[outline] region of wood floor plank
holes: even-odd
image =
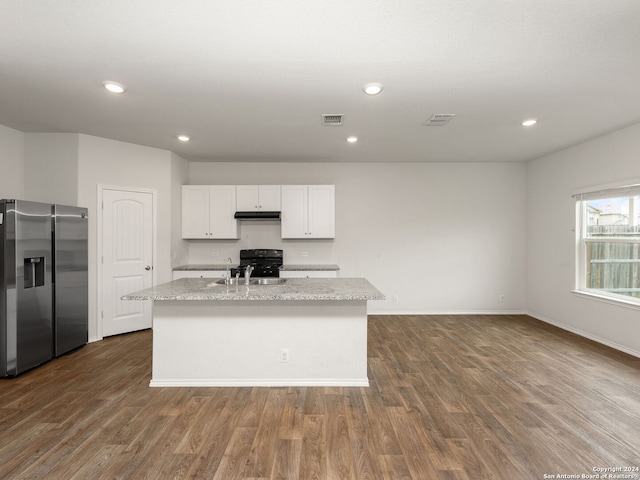
[[[276,480],[293,480],[301,478],[299,475],[302,451],[302,439],[288,439],[278,438],[275,453],[276,456],[271,474],[268,478]]]
[[[523,315],[391,315],[369,317],[368,346],[369,387],[215,388],[150,388],[152,331],[135,332],[93,343],[13,379],[0,380],[0,478],[62,480],[87,478],[111,480],[218,479],[284,479],[521,480],[543,478],[543,474],[590,474],[594,466],[637,466],[640,462],[640,360]]]
[[[250,453],[247,459],[244,475],[245,478],[262,478],[269,477],[273,469],[275,460],[277,456],[278,434],[279,432],[286,399],[286,388],[273,388],[271,389],[259,389],[263,392],[266,392],[267,398],[259,418],[260,419],[251,449]]]
[[[402,407],[389,407],[390,417],[398,438],[401,438],[400,445],[404,459],[411,474],[414,479],[425,478],[423,479],[437,478],[437,470],[429,459],[429,447],[424,445],[423,441],[420,435],[416,430],[414,425],[406,410]]]
[[[66,473],[68,480],[74,480],[97,479],[101,477],[105,470],[109,469],[113,460],[121,454],[125,447],[122,445],[113,445],[107,444],[98,449],[93,448],[87,451],[88,456],[86,462],[73,472]],[[63,478],[64,472],[58,472],[52,471],[47,474],[55,478]],[[62,468],[67,468],[64,464]]]
[[[210,419],[218,417],[227,404],[230,397],[223,392],[219,395],[214,395],[207,397],[199,397],[198,408],[193,417],[181,416],[177,422],[171,428],[172,437],[179,441],[171,451],[173,441],[170,446],[168,440],[164,440],[168,450],[176,454],[193,454],[198,453],[203,450],[211,426]]]
[[[333,480],[347,480],[355,478],[354,460],[351,449],[349,430],[346,411],[345,400],[344,395],[327,395],[325,401],[327,412],[325,416],[326,420],[326,464],[327,478]]]
[[[369,428],[367,434],[372,455],[381,455],[396,456],[401,455],[400,443],[389,417],[389,412],[380,397],[376,395],[367,395],[363,397],[365,413],[370,420]]]
[[[326,420],[324,415],[305,415],[304,419],[302,448],[299,479],[319,480],[332,479],[327,476],[327,465],[326,424]]]
[[[16,478],[24,471],[40,459],[43,454],[45,454],[58,437],[56,433],[54,424],[48,424],[37,423],[33,424],[29,424],[27,428],[18,431],[14,431],[9,439],[6,438],[0,451],[0,478]]]
[[[308,387],[306,393],[305,399],[304,414],[307,415],[324,415],[326,411],[324,399],[325,398],[324,389],[321,387]]]
[[[219,389],[229,394],[229,399],[218,416],[209,420],[208,425],[208,433],[185,478],[206,479],[212,478],[217,472],[224,453],[227,448],[233,434],[244,414],[244,410],[249,404],[252,389],[248,388]]]
[[[287,388],[285,403],[283,409],[278,437],[282,439],[301,439],[303,434],[304,414],[304,406],[306,402],[306,393],[308,389],[296,387]]]
[[[369,434],[367,433],[371,431],[371,423],[367,415],[363,397],[359,388],[347,388],[343,390],[346,397],[346,418],[348,429],[351,452],[354,468],[354,478],[365,480],[375,480],[377,476],[376,456],[374,454],[374,446]]]
[[[379,478],[382,480],[410,480],[413,478],[406,464],[404,456],[402,454],[398,455],[381,455],[378,457],[379,469]]]
[[[253,427],[238,427],[234,429],[229,442],[220,462],[220,466],[212,480],[236,480],[245,478],[243,474],[246,466],[246,459],[250,453],[257,429]]]

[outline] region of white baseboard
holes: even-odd
[[[638,351],[605,339],[587,332],[577,329],[534,312],[527,312],[528,315],[536,319],[588,339],[607,346],[619,351],[626,353],[635,357],[640,358],[640,351]]]
[[[436,310],[432,311],[419,311],[400,310],[396,311],[368,311],[367,315],[377,315],[381,316],[386,315],[526,315],[529,313],[525,310],[484,310],[462,311],[449,310],[441,311]]]
[[[214,380],[206,379],[202,380],[196,379],[177,379],[151,380],[149,386],[152,387],[288,387],[292,386],[309,387],[317,386],[326,387],[369,387],[368,377],[363,379],[276,379],[268,380],[260,379]]]

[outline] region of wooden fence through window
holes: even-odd
[[[588,288],[605,290],[613,293],[640,298],[640,225],[635,226],[621,225],[598,225],[588,227],[588,236],[586,244],[587,284]],[[637,238],[638,243],[618,242],[613,238],[609,241],[589,241],[589,237],[593,238],[604,237]]]

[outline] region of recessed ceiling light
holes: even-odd
[[[126,90],[125,86],[117,82],[111,81],[102,81],[103,85],[109,92],[120,94],[125,92]]]
[[[368,95],[378,95],[383,89],[384,88],[382,84],[378,83],[368,83],[363,86],[363,91]]]
[[[178,140],[179,140],[183,142],[188,142],[190,139],[190,137],[186,135],[179,135],[177,136]]]
[[[537,122],[537,120],[533,119],[529,119],[522,122],[522,126],[528,127],[531,126],[535,125]]]
[[[354,136],[347,137],[347,142],[352,143],[354,143],[358,141],[358,137]]]

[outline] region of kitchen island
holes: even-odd
[[[367,386],[367,301],[385,299],[383,295],[364,278],[298,279],[281,279],[283,283],[275,285],[235,285],[215,284],[211,279],[183,278],[122,297],[131,300],[153,300],[153,361],[151,386]]]

